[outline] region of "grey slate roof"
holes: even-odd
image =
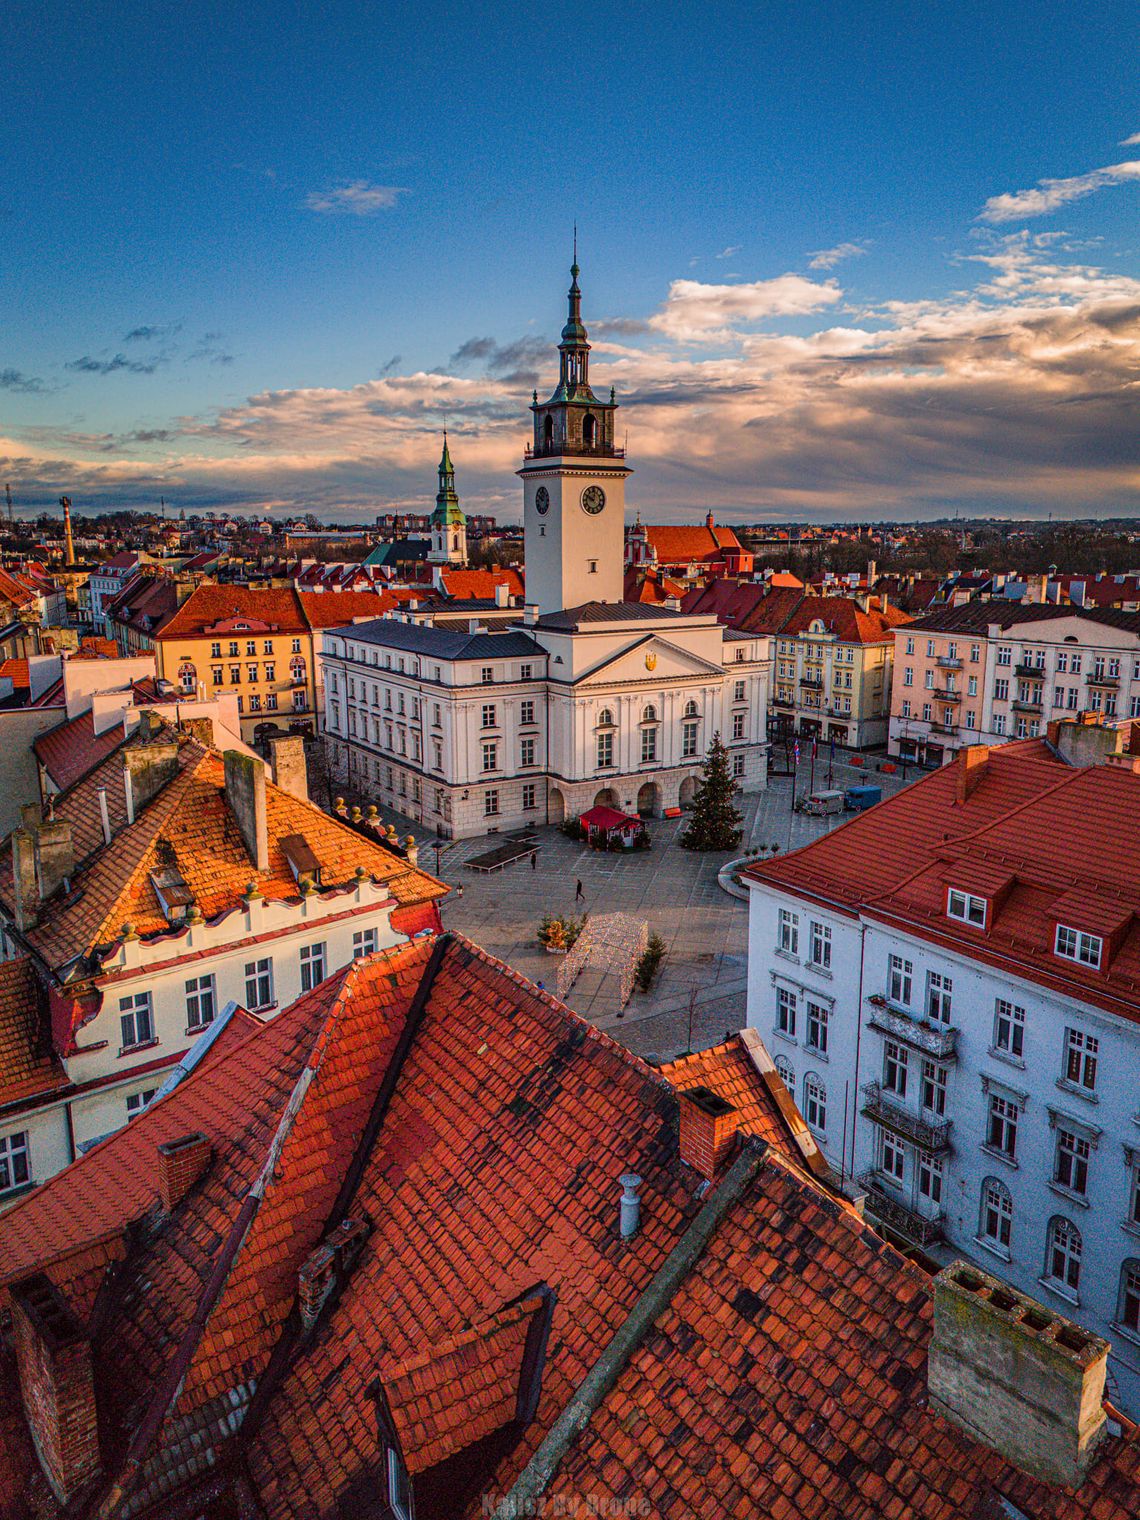
[[[401,622],[391,618],[380,618],[324,631],[386,648],[448,660],[523,657],[545,657],[546,652],[532,636],[516,629],[475,633]]]
[[[572,631],[585,624],[598,624],[637,621],[675,621],[686,616],[670,608],[634,602],[609,603],[593,601],[571,608],[543,615],[538,620],[538,626],[551,630]]]
[[[1005,630],[1021,624],[1052,621],[1059,618],[1075,617],[1140,635],[1140,613],[1117,608],[1100,608],[1044,603],[1021,604],[999,598],[967,602],[958,606],[938,608],[903,626],[907,634],[929,631],[968,632],[984,632],[992,624]]]

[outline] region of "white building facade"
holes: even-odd
[[[945,910],[922,929],[901,923],[887,901],[843,901],[847,894],[764,879],[765,866],[750,881],[748,1023],[760,1032],[817,1141],[850,1192],[867,1194],[867,1213],[939,1262],[963,1255],[1111,1340],[1112,1395],[1134,1418],[1140,1411],[1140,995],[1116,1011],[1093,1002],[1065,971],[1074,958],[1107,951],[1110,933],[1092,934],[1080,903],[1057,905],[1049,942],[1059,947],[1038,975],[989,950],[954,942],[959,922],[971,917],[979,928],[1008,888],[996,874],[972,869],[965,857],[960,888],[945,870]],[[889,849],[890,819],[884,812],[876,836]],[[831,836],[839,850],[845,830]]]

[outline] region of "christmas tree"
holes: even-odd
[[[679,843],[685,848],[704,851],[726,851],[736,847],[741,837],[741,815],[733,803],[737,788],[730,774],[728,753],[718,733],[714,734],[703,765],[703,778],[696,791],[689,826]]]

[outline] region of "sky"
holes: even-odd
[[[1131,2],[1064,7],[1028,0],[916,5],[910,0],[559,6],[358,3],[66,4],[8,0],[0,168],[0,476],[26,514],[69,494],[80,512],[155,505],[366,520],[381,511],[431,508],[442,427],[447,426],[464,506],[518,520],[531,389],[553,390],[575,224],[594,385],[615,388],[632,466],[626,504],[650,521],[872,520],[962,515],[1088,517],[1140,512],[1140,13]]]

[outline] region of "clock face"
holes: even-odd
[[[585,488],[582,494],[581,503],[583,510],[590,515],[596,515],[601,512],[605,504],[605,493],[598,485],[592,485]]]
[[[550,503],[550,498],[548,490],[545,486],[539,486],[536,492],[535,499],[535,507],[537,512],[541,515],[546,514],[549,509]]]

